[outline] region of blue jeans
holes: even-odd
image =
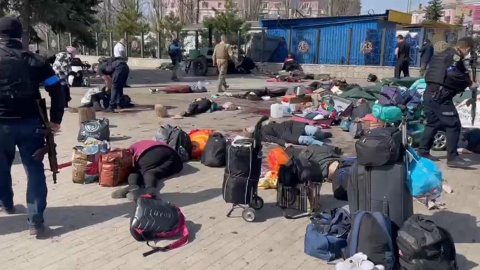
[[[7,209],[13,207],[13,195],[11,169],[12,164],[15,158],[16,146],[18,147],[20,155],[27,177],[28,182],[27,187],[27,205],[29,213],[29,225],[41,225],[44,221],[43,214],[46,207],[47,188],[43,162],[33,158],[33,155],[36,151],[44,146],[44,137],[36,132],[40,125],[39,120],[35,118],[32,119],[8,120],[0,120],[0,203]]]
[[[304,135],[300,136],[298,140],[299,144],[302,145],[323,145],[323,142],[319,140],[318,136],[314,136],[319,134],[317,132],[321,133],[321,130],[314,126],[308,125],[305,126]]]

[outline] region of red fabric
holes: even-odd
[[[378,122],[380,121],[371,114],[367,114],[363,119],[365,121]]]
[[[129,147],[133,154],[133,160],[134,162],[138,161],[138,158],[147,150],[153,147],[158,146],[163,146],[170,147],[169,145],[163,142],[156,141],[152,140],[143,140],[135,143]]]
[[[319,128],[323,129],[330,128],[333,122],[333,118],[329,118],[323,119],[314,120],[306,119],[306,118],[294,115],[293,115],[291,119],[294,121],[308,124],[309,125],[317,126]]]

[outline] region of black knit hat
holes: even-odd
[[[0,38],[13,38],[18,39],[22,38],[22,33],[23,31],[21,23],[19,20],[13,17],[2,17],[4,18],[0,18]]]

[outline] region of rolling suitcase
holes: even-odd
[[[231,203],[232,207],[227,214],[228,218],[236,208],[243,208],[242,216],[245,221],[250,222],[254,221],[255,217],[255,210],[261,209],[264,203],[262,198],[257,195],[258,185],[261,172],[262,159],[261,128],[262,123],[269,118],[264,116],[256,123],[253,139],[247,138],[237,139],[227,146],[226,153],[226,164],[222,189],[223,198],[227,203]]]
[[[401,227],[405,221],[413,215],[413,199],[406,185],[407,170],[405,162],[401,161],[391,165],[386,165],[375,167],[367,167],[354,163],[351,170],[349,180],[347,192],[350,212],[354,213],[358,211],[363,211],[380,212],[389,217],[397,227],[397,229]]]

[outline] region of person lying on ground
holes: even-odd
[[[127,197],[131,200],[136,200],[140,195],[145,194],[155,195],[158,181],[182,171],[183,167],[183,161],[177,152],[165,143],[152,140],[143,140],[133,144],[129,148],[133,153],[133,162],[134,170],[128,177],[128,186],[118,189],[112,193],[112,198],[123,198]]]
[[[182,112],[180,116],[191,116],[199,114],[204,113],[211,109],[212,105],[212,101],[208,99],[204,98],[199,98],[190,103],[186,111]]]
[[[323,131],[317,127],[309,125],[305,123],[293,121],[291,120],[280,123],[265,121],[261,128],[262,140],[265,142],[275,143],[288,148],[294,144],[303,145],[323,145],[323,140],[332,137],[332,133]],[[245,137],[253,137],[254,126],[249,127],[245,128],[244,133]]]

